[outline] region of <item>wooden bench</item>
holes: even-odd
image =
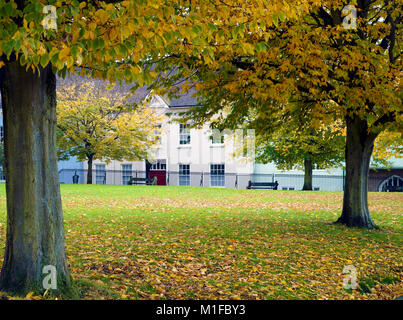
[[[248,189],[268,189],[277,190],[279,185],[277,181],[273,182],[255,182],[249,181],[247,188]]]
[[[157,183],[157,179],[156,177],[152,178],[145,178],[131,177],[128,182],[128,185],[156,185]]]

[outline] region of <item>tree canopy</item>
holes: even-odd
[[[98,159],[108,162],[112,160],[126,161],[134,161],[146,159],[150,159],[152,148],[156,141],[155,131],[161,118],[151,108],[139,107],[133,110],[125,96],[119,91],[108,90],[107,82],[94,84],[89,78],[85,83],[71,83],[65,86],[59,86],[58,95],[58,109],[57,113],[59,134],[58,139],[58,151],[62,158],[74,156],[81,161],[88,161],[88,176],[87,183],[92,183],[92,161]]]
[[[242,52],[221,47],[215,50],[210,58],[214,63],[207,64],[204,57],[192,55],[178,47],[168,60],[177,67],[176,73],[167,77],[161,77],[156,85],[170,86],[174,82],[183,81],[182,91],[195,87],[202,103],[200,107],[190,111],[187,116],[200,123],[206,122],[229,106],[231,111],[219,119],[221,126],[230,128],[246,123],[260,135],[282,126],[283,114],[292,117],[309,119],[311,126],[317,129],[339,120],[343,121],[346,128],[346,188],[342,218],[338,222],[351,226],[375,227],[369,216],[367,201],[367,179],[369,164],[375,140],[382,130],[402,131],[403,115],[402,110],[401,77],[402,71],[400,39],[402,16],[402,4],[398,1],[355,1],[351,7],[347,1],[317,1],[301,16],[283,21],[279,19],[276,24],[251,32],[243,32]],[[176,88],[168,90],[174,95]]]
[[[366,177],[375,139],[380,132],[388,127],[393,131],[400,131],[402,122],[401,97],[401,49],[399,44],[402,9],[402,4],[396,0],[358,0],[353,2],[357,15],[356,20],[351,9],[345,11],[347,1],[293,0],[226,0],[215,3],[209,0],[98,1],[58,0],[20,0],[10,1],[0,0],[0,84],[5,125],[5,148],[7,187],[7,241],[0,281],[0,289],[22,292],[41,290],[42,266],[56,265],[60,292],[70,291],[72,285],[65,257],[63,222],[57,170],[56,137],[56,74],[78,73],[115,82],[134,82],[136,87],[151,83],[158,78],[153,89],[181,80],[185,88],[195,87],[204,100],[203,106],[195,109],[193,116],[201,121],[209,118],[228,105],[231,111],[223,122],[228,127],[244,121],[251,110],[257,115],[250,123],[258,133],[272,128],[269,119],[276,119],[273,128],[282,123],[277,113],[293,115],[311,114],[313,128],[342,119],[347,127],[346,168],[346,188],[342,216],[339,221],[349,226],[374,227],[368,213]],[[348,17],[353,19],[351,24],[344,23]]]
[[[28,69],[34,70],[51,64],[54,71],[58,71],[63,75],[76,73],[79,66],[81,74],[89,74],[94,77],[117,81],[137,82],[140,86],[151,81],[157,74],[143,67],[152,57],[164,60],[165,56],[173,52],[178,45],[187,53],[203,55],[210,64],[213,53],[210,46],[210,42],[219,41],[220,46],[243,52],[247,49],[242,44],[243,35],[276,24],[278,20],[297,16],[300,11],[308,8],[308,1],[288,1],[278,0],[268,3],[262,0],[246,1],[230,0],[216,4],[206,0],[178,1],[108,1],[50,0],[45,2],[38,0],[28,1],[0,1],[0,56],[3,55],[0,67],[12,56],[17,56],[20,63]]]
[[[223,48],[235,48],[244,50],[239,43],[243,33],[273,25],[280,16],[294,17],[308,8],[308,1],[293,1],[277,0],[269,2],[262,0],[227,0],[215,4],[208,0],[174,1],[167,0],[108,1],[48,0],[18,0],[10,1],[0,0],[0,85],[5,127],[5,156],[7,184],[7,240],[4,260],[0,277],[0,290],[22,293],[42,291],[43,267],[49,265],[55,266],[58,285],[54,292],[76,296],[66,260],[65,252],[63,219],[57,165],[56,140],[56,72],[63,77],[69,74],[78,73],[115,82],[136,82],[137,87],[150,83],[157,74],[153,69],[144,67],[162,61],[179,46],[187,52],[208,57],[212,55],[209,43],[218,39]]]
[[[385,130],[379,135],[375,141],[373,156],[373,165],[388,168],[392,167],[391,158],[403,158],[403,131],[393,131]]]
[[[265,163],[272,162],[276,164],[277,168],[284,170],[288,170],[296,168],[304,170],[304,183],[303,190],[312,190],[312,183],[313,169],[325,169],[339,167],[344,159],[345,136],[343,128],[341,123],[337,123],[332,126],[323,126],[316,129],[309,128],[309,123],[298,127],[293,126],[291,120],[290,123],[285,123],[283,127],[279,128],[270,135],[258,135],[257,140],[257,144],[256,161]]]

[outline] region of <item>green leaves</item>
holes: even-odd
[[[18,15],[17,6],[15,2],[7,1],[2,1],[0,4],[0,16],[5,17],[14,17]]]
[[[264,42],[260,42],[255,44],[255,49],[257,53],[266,51],[267,49],[267,44]]]
[[[104,48],[105,43],[103,39],[101,38],[95,38],[93,42],[92,47],[94,50],[98,50]],[[123,44],[119,46],[121,47],[119,48],[124,48],[123,50],[121,49],[121,52],[123,56],[125,56],[127,55],[127,51]]]
[[[274,26],[278,28],[279,27],[279,23],[278,16],[275,14],[273,14],[272,17]]]
[[[42,67],[46,67],[48,65],[50,58],[49,60],[49,55],[47,52],[43,54],[40,58],[40,64]]]
[[[11,40],[6,41],[2,43],[2,51],[6,54],[7,58],[9,58],[11,53],[14,49],[15,44],[15,40],[11,39]]]

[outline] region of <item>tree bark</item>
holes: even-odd
[[[305,191],[312,191],[312,183],[313,167],[312,160],[309,158],[305,158],[304,161],[304,184],[302,190]]]
[[[0,290],[24,295],[29,291],[44,292],[44,278],[48,275],[43,268],[49,265],[55,268],[56,272],[57,287],[51,292],[74,298],[76,294],[66,261],[64,230],[56,150],[56,80],[50,65],[45,68],[40,68],[40,75],[27,70],[16,60],[6,62],[1,71],[0,85],[3,109],[5,141],[5,162],[7,205],[7,230],[5,254],[0,277]]]
[[[92,184],[93,182],[93,155],[89,155],[88,158],[87,165],[88,163],[87,178],[87,184]]]
[[[368,133],[368,125],[366,121],[356,117],[352,118],[348,117],[346,120],[347,128],[346,150],[345,154],[346,160],[346,167],[345,186],[342,215],[336,222],[342,224],[352,227],[369,228],[367,229],[377,228],[370,217],[368,206],[368,177],[370,160],[374,146],[374,142],[377,135],[373,133]]]

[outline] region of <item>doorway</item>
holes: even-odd
[[[164,159],[160,159],[155,162],[156,163],[151,163],[149,174],[149,176],[152,180],[155,176],[157,179],[157,185],[166,185],[166,160]]]

